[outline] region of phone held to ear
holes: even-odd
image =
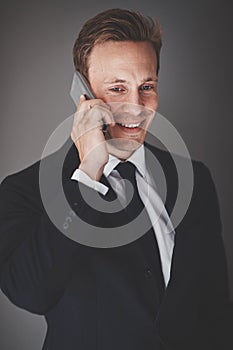
[[[80,72],[76,71],[75,70],[71,87],[70,94],[72,98],[76,105],[76,107],[79,102],[79,100],[81,95],[85,95],[86,99],[94,99],[95,97],[90,88],[89,84],[82,74]]]
[[[79,101],[81,95],[85,95],[85,96],[87,100],[91,99],[95,99],[95,97],[90,87],[88,82],[85,78],[80,72],[76,71],[75,70],[71,87],[70,94],[76,106],[78,105]],[[106,130],[106,124],[103,124],[103,131],[105,134]]]

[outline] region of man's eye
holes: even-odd
[[[125,91],[121,88],[119,87],[114,87],[110,89],[111,91],[116,92],[120,92]]]
[[[156,89],[155,88],[155,86],[153,85],[142,85],[144,86],[140,87],[140,90],[144,91],[148,91]]]

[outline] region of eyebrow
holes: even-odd
[[[128,83],[125,79],[115,78],[113,80],[109,81],[105,81],[104,83],[105,85],[109,84],[118,83]],[[149,81],[153,81],[158,82],[158,78],[156,77],[149,77],[145,79],[143,79],[142,83]]]

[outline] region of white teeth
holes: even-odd
[[[120,124],[123,126],[129,128],[134,128],[139,127],[140,123],[136,123],[138,124]]]

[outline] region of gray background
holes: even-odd
[[[159,90],[160,99],[158,111],[169,119],[181,134],[193,158],[202,160],[210,168],[218,191],[223,225],[223,234],[228,261],[232,296],[233,290],[232,217],[231,208],[233,171],[231,158],[232,144],[232,64],[233,58],[231,45],[233,28],[229,1],[127,1],[64,1],[48,2],[11,0],[1,6],[1,82],[0,157],[1,161],[0,180],[10,173],[23,168],[39,159],[46,141],[57,125],[74,112],[74,106],[69,94],[73,71],[71,52],[73,43],[80,28],[84,21],[98,12],[111,7],[122,7],[141,11],[145,14],[155,16],[160,20],[163,30],[163,47],[162,51]],[[19,309],[11,304],[4,295],[0,293],[0,349],[5,350],[14,350],[41,349],[46,329],[44,318]]]

